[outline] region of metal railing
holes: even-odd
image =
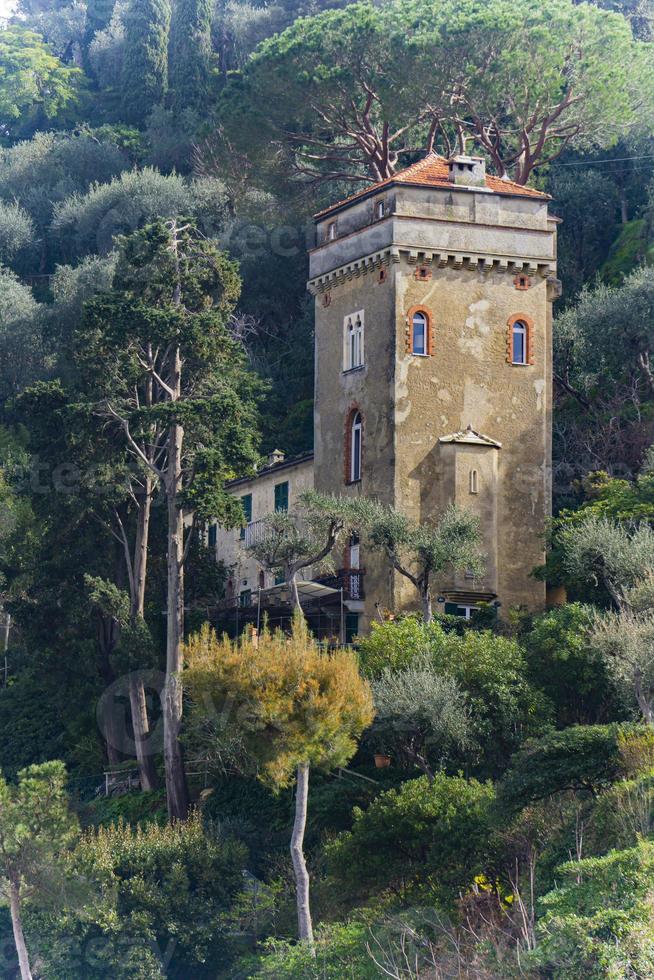
[[[355,601],[363,600],[365,596],[364,581],[365,569],[341,569],[331,576],[323,576],[315,580],[322,584],[337,589],[343,589],[343,599]]]
[[[265,519],[260,519],[249,522],[242,530],[241,539],[245,547],[249,547],[260,542],[266,531],[266,523]]]

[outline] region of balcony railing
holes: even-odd
[[[365,570],[361,569],[342,569],[332,576],[323,576],[316,580],[322,584],[337,589],[343,589],[343,595],[344,599],[354,601],[364,600],[365,596],[364,583]]]
[[[259,519],[248,523],[242,530],[241,539],[245,547],[249,547],[259,542],[266,532],[266,523],[265,519]]]

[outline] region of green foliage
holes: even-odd
[[[359,641],[359,655],[364,674],[377,677],[385,668],[401,671],[425,655],[431,660],[437,673],[451,678],[465,695],[471,723],[470,735],[483,749],[483,765],[493,771],[502,766],[525,734],[539,730],[547,718],[549,705],[529,683],[527,665],[522,650],[516,641],[485,631],[466,630],[463,635],[445,631],[438,622],[426,624],[414,617],[406,617],[397,621],[371,624],[371,633]]]
[[[38,132],[32,139],[22,141],[7,149],[0,150],[0,197],[9,204],[15,200],[28,212],[40,233],[50,223],[54,204],[75,193],[85,193],[94,181],[107,182],[130,164],[128,158],[109,138],[97,136],[91,131],[83,130],[72,134],[66,133]]]
[[[471,746],[470,730],[471,726],[465,697],[454,679],[439,670],[427,654],[417,658],[407,667],[399,671],[387,669],[373,683],[373,693],[376,715],[370,739],[376,748],[398,756],[406,765],[417,766],[429,776]]]
[[[19,896],[23,891],[32,892],[36,899],[41,891],[41,898],[47,896],[49,885],[55,883],[58,864],[77,834],[77,822],[69,812],[66,791],[66,771],[62,762],[50,761],[19,770],[16,784],[11,784],[0,774],[0,887],[6,897],[10,888],[14,888]]]
[[[601,386],[603,397],[623,383],[627,375],[634,374],[647,386],[649,382],[646,367],[646,359],[650,350],[649,314],[654,297],[654,268],[643,268],[634,272],[626,278],[621,288],[602,284],[584,289],[575,305],[566,309],[556,320],[555,341],[555,363],[557,372],[586,397],[591,396],[597,386]]]
[[[56,980],[68,980],[73,970],[76,975],[98,978],[140,978],[150,980],[165,976],[182,980],[188,977],[210,978],[229,961],[231,949],[230,927],[225,917],[242,888],[242,871],[246,856],[243,847],[223,837],[215,827],[204,828],[198,816],[183,824],[161,826],[151,823],[134,829],[123,823],[86,831],[70,860],[70,873],[83,876],[92,884],[87,901],[81,906],[63,906],[60,912],[34,918],[31,930],[48,976]]]
[[[476,515],[450,504],[438,520],[431,518],[419,524],[400,512],[377,503],[370,503],[364,510],[363,524],[369,546],[384,553],[395,569],[414,585],[421,599],[425,618],[430,619],[432,615],[432,597],[434,588],[438,585],[438,577],[456,571],[469,571],[475,576],[482,576],[486,561],[480,551],[482,537],[480,521]]]
[[[178,108],[205,110],[210,87],[212,63],[211,35],[212,3],[208,0],[177,0],[173,7],[169,53],[169,83],[174,103]]]
[[[554,980],[576,980],[581,976],[599,980],[628,976],[645,977],[654,973],[654,913],[652,908],[651,885],[654,862],[654,845],[649,841],[642,841],[636,847],[621,851],[613,851],[603,857],[568,862],[559,869],[561,879],[556,888],[541,900],[542,916],[538,924],[539,945],[533,958]]]
[[[621,732],[646,736],[650,743],[654,736],[647,727],[610,725],[572,726],[562,731],[552,732],[539,739],[528,740],[512,759],[510,768],[500,784],[499,799],[506,808],[519,808],[569,790],[592,795],[616,781],[624,771],[620,738]]]
[[[29,287],[25,285],[9,270],[0,266],[0,359],[4,367],[0,379],[0,403],[17,394],[25,387],[44,374],[46,364],[42,336],[41,312]]]
[[[554,706],[558,725],[601,723],[609,718],[621,717],[626,708],[613,689],[605,661],[591,642],[589,634],[593,621],[593,611],[590,607],[575,603],[570,603],[535,618],[521,638],[525,649],[530,681],[542,690]]]
[[[483,859],[488,831],[490,806],[495,794],[491,785],[438,773],[431,783],[426,776],[404,782],[400,788],[388,790],[376,798],[365,811],[355,807],[352,831],[340,835],[327,846],[328,867],[338,883],[363,899],[368,898],[372,890],[391,892],[400,895],[423,890],[448,906],[453,904],[460,889],[465,890],[472,885],[473,877],[483,870]]]
[[[144,224],[158,218],[172,218],[180,214],[189,214],[193,209],[190,190],[185,180],[177,175],[164,176],[150,167],[139,171],[127,171],[107,183],[95,183],[86,194],[74,194],[56,206],[52,226],[58,240],[60,256],[70,261],[90,253],[106,254],[114,247],[117,236],[132,232]]]
[[[346,649],[324,654],[310,635],[301,615],[296,614],[290,639],[281,631],[263,634],[256,642],[245,636],[235,644],[226,637],[221,640],[206,626],[185,644],[185,657],[188,667],[184,674],[185,687],[193,704],[192,720],[205,753],[225,759],[234,758],[270,786],[278,788],[289,785],[299,764],[307,762],[316,767],[327,769],[345,765],[354,754],[358,737],[373,719],[372,699],[369,686],[359,675],[355,657]]]
[[[17,203],[10,203],[0,202],[0,263],[8,264],[29,247],[34,245],[35,230],[29,214]]]
[[[0,768],[13,778],[19,770],[33,763],[62,757],[62,726],[57,707],[37,675],[24,670],[18,678],[8,687],[0,689]]]
[[[567,303],[573,301],[586,283],[592,283],[606,259],[607,252],[614,238],[619,202],[618,187],[609,177],[594,170],[586,170],[578,166],[565,169],[555,170],[549,189],[554,198],[552,212],[565,217],[557,232],[557,254],[559,274],[563,284],[563,294]]]
[[[608,252],[607,258],[601,266],[600,273],[602,279],[612,286],[621,286],[628,277],[640,266],[654,266],[654,244],[651,240],[649,223],[646,219],[640,218],[628,222],[623,226]]]
[[[96,827],[120,824],[133,826],[154,823],[162,825],[167,822],[167,815],[164,789],[158,791],[129,793],[115,797],[100,796],[90,802],[82,811],[81,818],[84,824]]]
[[[123,118],[129,123],[142,124],[151,110],[165,98],[168,82],[168,66],[167,53],[171,12],[170,0],[130,0],[123,16],[125,35],[125,50],[121,81]]]
[[[78,69],[65,66],[58,58],[54,57],[38,35],[19,26],[12,26],[0,32],[0,136],[9,142],[17,135],[24,134],[44,123],[53,119],[75,105],[78,100],[81,74]]]
[[[654,831],[654,777],[650,771],[616,783],[601,794],[594,809],[588,838],[592,851],[600,854],[606,851],[608,841],[614,849],[622,849],[636,846],[641,839],[651,838]]]
[[[518,6],[498,0],[479,6],[461,1],[408,0],[390,5],[355,4],[297,21],[280,35],[264,42],[226,90],[219,112],[230,144],[264,171],[274,168],[307,178],[343,175],[374,179],[389,177],[403,151],[428,144],[429,130],[448,153],[455,145],[457,130],[488,153],[500,175],[508,169],[523,183],[533,168],[571,144],[584,149],[611,144],[637,120],[639,101],[650,106],[652,95],[648,73],[649,51],[633,42],[629,27],[624,18],[563,0],[550,0],[545,4],[524,0]],[[517,101],[510,98],[516,71],[522,79],[524,99]],[[484,62],[485,72],[460,71],[460,66]],[[266,153],[271,142],[280,146],[279,154]],[[361,119],[370,119],[367,131]]]
[[[369,929],[362,923],[354,921],[320,926],[315,938],[315,949],[310,949],[304,944],[293,944],[280,940],[271,939],[266,944],[265,953],[254,962],[247,961],[243,964],[249,980],[262,977],[272,980],[342,980],[346,977],[355,977],[359,980],[375,980],[380,975],[365,946],[370,940]]]

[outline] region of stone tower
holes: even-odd
[[[328,208],[316,216],[316,243],[310,254],[310,290],[315,297],[315,487],[326,492],[360,494],[378,499],[419,520],[438,516],[450,501],[481,516],[488,567],[483,580],[472,580],[465,574],[438,583],[440,609],[467,615],[479,601],[538,609],[545,605],[545,586],[529,575],[543,560],[543,531],[551,506],[551,340],[552,302],[558,294],[556,275],[556,219],[548,214],[548,195],[486,174],[482,158],[460,156],[447,160],[433,154],[400,173]],[[363,553],[352,542],[365,573],[362,628],[384,607],[398,611],[418,607],[414,587],[375,556]]]

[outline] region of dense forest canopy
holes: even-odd
[[[0,24],[0,591],[6,660],[0,681],[0,971],[9,978],[318,977],[623,978],[654,976],[653,854],[654,576],[654,0],[269,0],[16,0]],[[254,557],[288,582],[357,533],[415,587],[423,615],[383,619],[351,650],[327,653],[307,633],[299,598],[291,637],[265,632],[235,644],[210,632],[206,612],[224,597],[229,571],[205,546],[204,521],[236,529],[246,516],[223,482],[250,473],[273,448],[299,455],[313,446],[313,307],[305,291],[312,213],[419,160],[430,151],[483,155],[489,173],[546,191],[558,217],[559,299],[554,320],[554,507],[545,577],[574,600],[541,615],[483,609],[468,623],[434,612],[432,601],[441,569],[481,566],[479,522],[453,510],[438,524],[419,524],[378,504],[309,494],[301,503],[304,531],[285,512],[269,515]],[[107,769],[128,781],[119,797],[97,795]]]

